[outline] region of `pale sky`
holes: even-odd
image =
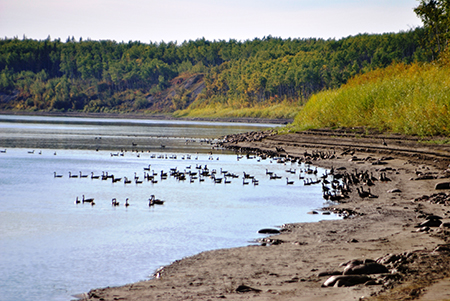
[[[41,40],[50,36],[52,40],[59,38],[64,41],[69,37],[97,40],[114,40],[118,42],[138,41],[145,42],[177,41],[178,43],[203,37],[208,40],[250,40],[270,35],[283,38],[340,38],[361,33],[380,33],[405,31],[423,25],[412,10],[420,3],[416,0],[256,0],[87,0],[0,0],[0,38],[24,37]]]

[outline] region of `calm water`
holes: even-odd
[[[0,266],[0,300],[70,300],[72,295],[98,287],[115,286],[146,279],[158,268],[180,258],[211,249],[245,246],[262,236],[256,233],[259,229],[291,222],[315,221],[330,217],[307,215],[308,211],[324,206],[320,186],[305,186],[298,178],[299,170],[305,166],[294,164],[279,164],[274,161],[255,158],[238,160],[235,154],[218,150],[209,153],[211,146],[199,139],[218,137],[225,134],[262,129],[271,125],[223,124],[179,122],[106,120],[67,118],[0,116],[0,149],[6,149],[6,153],[0,153]],[[229,184],[216,184],[211,179],[178,181],[173,176],[161,181],[160,171],[168,172],[170,168],[195,172],[206,165],[210,170],[217,169],[216,177],[223,177],[221,169],[240,175]],[[134,180],[135,173],[141,180],[148,165],[157,174],[157,184],[145,181],[141,184],[106,181],[90,178],[91,172],[98,176],[105,172]],[[116,142],[131,148],[130,140],[148,151],[141,153],[127,151],[121,156],[110,156],[118,150]],[[243,171],[256,176],[260,185],[243,185]],[[76,197],[82,198],[83,193],[87,198],[95,198],[95,206],[74,203]],[[164,205],[148,207],[148,199],[152,194],[165,201]],[[9,148],[13,139],[28,141],[30,148]],[[281,175],[282,179],[270,180],[266,173],[266,169]],[[42,140],[54,148],[40,148],[29,154]],[[80,171],[88,178],[68,178],[69,172],[79,175]],[[121,204],[115,208],[111,205],[111,198],[116,198]],[[294,185],[286,185],[286,177],[295,181]],[[285,171],[292,168],[298,170],[295,175]],[[130,207],[124,207],[125,198],[129,198]],[[77,149],[69,148],[70,142],[75,143]],[[101,148],[94,144],[102,139]],[[163,138],[167,148],[161,149]],[[55,179],[54,172],[63,176]],[[319,169],[319,175],[325,171]]]

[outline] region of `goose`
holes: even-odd
[[[130,180],[126,177],[124,177],[124,184],[130,184],[131,182],[131,180]]]
[[[77,204],[81,203],[81,202],[78,197],[77,195],[75,202],[75,204]]]
[[[90,198],[86,199],[84,194],[82,197],[82,202],[85,203],[85,202],[92,203],[94,202],[94,198]]]
[[[113,198],[111,202],[112,202],[112,206],[119,206],[119,202],[117,202],[116,198]]]
[[[385,181],[383,182],[391,181],[391,179],[387,177],[386,178],[386,173],[381,173],[380,176],[380,181]]]
[[[323,192],[327,192],[331,189],[323,183],[322,184],[322,190]]]
[[[249,183],[247,180],[246,182],[244,177],[243,180],[243,185],[248,185]]]
[[[69,172],[69,178],[78,178],[78,175],[72,175],[70,171]]]
[[[358,194],[361,198],[364,198],[369,197],[370,193],[371,192],[365,191],[362,189],[364,188],[359,189],[361,188],[357,188]]]
[[[371,193],[370,189],[369,187],[368,192],[369,196],[367,197],[372,198],[378,198],[378,196]]]
[[[54,178],[62,178],[62,175],[60,175],[55,172],[54,173]]]
[[[86,178],[89,176],[87,175],[83,175],[81,171],[79,171],[80,177],[81,178]]]
[[[121,181],[122,178],[115,178],[113,174],[112,177],[112,183],[115,183]]]
[[[287,185],[293,185],[294,183],[293,179],[292,182],[291,180],[290,182],[288,177],[286,177],[286,181]]]
[[[93,172],[91,172],[91,179],[98,179],[101,177],[99,176],[95,176]]]
[[[296,174],[296,169],[294,169],[290,168],[289,170],[285,170],[287,173]]]
[[[254,178],[254,176],[250,176],[252,175],[245,173],[247,172],[243,172],[245,180],[246,179],[250,179]]]
[[[6,153],[6,149],[2,150],[0,150],[0,153]]]
[[[144,182],[141,180],[136,179],[135,182],[137,184],[141,184]]]
[[[151,199],[152,201],[152,203],[158,205],[163,205],[164,203],[165,202],[159,199],[156,199],[155,195],[151,195],[150,201]]]
[[[124,206],[127,207],[131,204],[128,203],[129,198],[126,198]]]
[[[34,154],[34,150],[30,151],[27,152],[30,154]]]
[[[270,177],[271,181],[273,179],[277,180],[275,179],[281,179],[281,176],[275,175],[277,174],[272,174]]]

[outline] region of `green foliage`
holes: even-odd
[[[271,37],[244,41],[208,41],[204,39],[186,41],[179,45],[165,42],[144,44],[139,42],[119,43],[112,41],[77,41],[68,38],[66,42],[46,40],[40,41],[25,39],[0,39],[0,92],[11,95],[15,89],[20,95],[13,101],[0,103],[1,109],[66,110],[102,112],[136,111],[171,112],[192,107],[191,112],[205,110],[209,106],[217,106],[224,110],[237,113],[245,111],[254,115],[270,113],[254,113],[251,108],[265,109],[283,103],[302,104],[314,93],[326,89],[339,87],[355,75],[388,65],[395,61],[409,63],[416,60],[423,60],[427,57],[417,43],[419,37],[423,35],[423,28],[406,32],[378,35],[360,35],[339,40],[305,39],[283,39]],[[189,85],[188,83],[176,84],[178,78],[184,78],[184,74],[199,75],[204,84],[175,91],[174,85]],[[293,115],[287,112],[278,115]]]
[[[421,0],[419,6],[414,9],[415,12],[423,22],[426,33],[423,37],[421,41],[425,49],[429,50],[430,54],[433,59],[437,58],[442,51],[445,50],[448,45],[450,34],[449,30],[450,26],[450,1],[446,0]]]
[[[402,64],[396,64],[383,69],[378,69],[350,80],[347,84],[338,89],[323,91],[313,96],[295,118],[294,127],[300,129],[323,127],[361,127],[376,128],[382,131],[389,131],[411,135],[428,136],[441,134],[450,135],[450,80],[448,76],[450,69],[450,65],[428,64],[415,63],[410,65]]]

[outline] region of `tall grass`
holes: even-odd
[[[314,95],[310,99],[297,115],[293,124],[294,129],[301,130],[309,128],[331,127],[365,127],[376,128],[380,130],[421,136],[450,135],[450,64],[446,63],[424,64],[415,63],[410,65],[396,64],[355,77],[339,89],[324,91]]]
[[[232,105],[225,103],[215,102],[204,106],[190,107],[188,109],[177,111],[172,114],[176,117],[196,117],[219,118],[242,118],[246,117],[255,118],[270,118],[268,119],[286,118],[293,119],[300,109],[300,104],[294,103],[288,101],[284,101],[277,104],[257,104],[247,107]]]

